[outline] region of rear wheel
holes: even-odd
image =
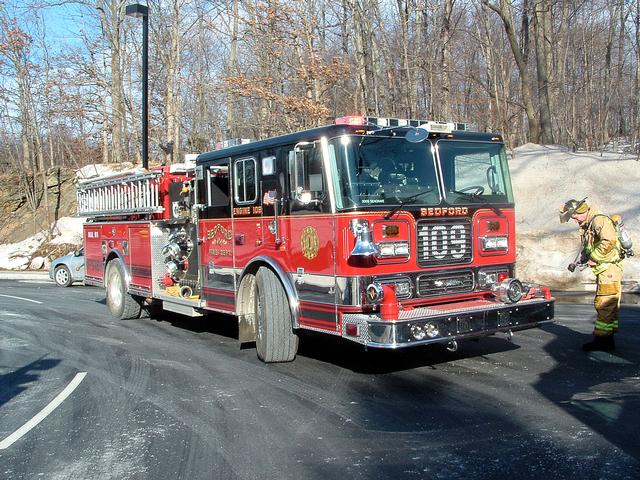
[[[55,268],[54,275],[54,280],[57,285],[61,287],[68,287],[73,283],[72,277],[70,271],[67,266],[61,265]]]
[[[293,332],[291,312],[287,298],[281,283],[273,271],[265,267],[261,267],[256,274],[255,311],[256,324],[256,348],[258,357],[266,363],[285,362],[291,361],[295,358],[298,347],[298,336]]]
[[[141,306],[131,294],[127,293],[127,289],[124,268],[119,260],[112,260],[107,266],[105,278],[106,296],[107,305],[113,317],[117,319],[128,319],[139,318],[141,313]]]

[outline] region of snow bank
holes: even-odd
[[[634,242],[634,247],[639,256],[625,260],[625,291],[637,289],[640,278],[640,198],[637,191],[640,184],[640,163],[635,156],[613,153],[573,153],[562,147],[527,144],[516,149],[514,158],[509,160],[516,203],[517,241],[518,245],[517,260],[518,277],[547,284],[555,288],[576,289],[593,283],[593,277],[589,270],[572,274],[565,268],[573,260],[579,248],[576,223],[572,221],[563,225],[559,222],[558,213],[560,208],[567,200],[588,197],[587,202],[609,215],[616,213],[620,214]]]
[[[21,242],[10,244],[4,244],[0,245],[0,269],[21,270],[25,270],[28,266],[34,253],[41,245],[45,241],[46,237],[45,233],[41,232]]]
[[[46,232],[43,231],[21,242],[10,244],[4,244],[0,245],[0,269],[17,270],[24,270],[28,268],[31,262],[33,254],[40,248],[47,238]],[[52,225],[52,236],[48,243],[55,244],[64,244],[81,245],[83,240],[82,231],[82,225],[85,219],[73,217],[63,217]]]
[[[99,177],[103,177],[107,178],[113,176],[133,172],[141,172],[145,170],[140,166],[135,166],[131,163],[125,162],[127,163],[115,164],[93,164],[83,167],[76,172],[76,177],[80,182]]]
[[[57,221],[54,230],[54,236],[49,243],[56,244],[75,244],[79,245],[83,243],[82,226],[86,219],[82,217],[63,217]]]

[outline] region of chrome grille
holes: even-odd
[[[422,274],[417,278],[417,287],[418,295],[422,297],[427,297],[462,293],[471,292],[474,287],[474,278],[472,270],[452,270],[440,271]]]
[[[471,220],[467,218],[446,218],[448,219],[428,220],[420,221],[417,226],[417,256],[418,264],[424,267],[434,265],[453,265],[470,263],[472,259],[473,242]]]

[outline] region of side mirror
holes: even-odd
[[[312,199],[311,192],[307,191],[304,191],[302,187],[297,187],[295,193],[295,197],[296,201],[297,201],[304,205],[311,203]]]

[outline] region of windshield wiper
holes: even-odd
[[[478,198],[482,194],[478,191],[472,193],[463,191],[455,190],[450,191],[454,193],[465,196],[465,197],[470,198],[477,201],[483,201]]]
[[[400,203],[390,210],[384,218],[385,220],[389,220],[399,209],[408,204],[412,204],[421,196],[427,193],[431,193],[434,189],[431,187],[427,187],[427,189],[423,191],[410,196],[403,200],[398,199]]]
[[[491,208],[497,215],[501,214],[500,208],[485,201],[480,198],[481,193],[476,192],[472,193],[454,190],[450,192],[452,192],[463,196],[483,206]]]

